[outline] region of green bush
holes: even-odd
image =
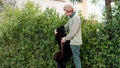
[[[58,47],[54,40],[54,34],[53,32],[56,27],[61,25],[65,23],[63,22],[66,22],[66,17],[64,16],[60,17],[57,12],[53,9],[46,9],[46,11],[42,12],[41,11],[39,8],[39,6],[36,6],[30,2],[25,5],[25,6],[26,7],[21,10],[15,9],[8,7],[10,8],[6,8],[6,10],[3,14],[5,19],[0,23],[0,44],[0,62],[3,62],[1,63],[0,64],[0,68],[10,68],[8,67],[15,68],[51,68],[49,67],[55,68],[55,64],[52,58],[53,58],[53,56]]]
[[[102,33],[105,35],[102,37],[106,37],[105,41],[106,43],[106,47],[107,47],[105,56],[106,58],[106,67],[119,68],[120,66],[120,59],[119,61],[120,53],[120,15],[119,17],[120,11],[120,3],[116,3],[115,5],[116,6],[112,8],[112,12],[113,16],[112,17],[112,21],[108,23],[105,22],[104,30],[102,30]]]
[[[120,66],[120,59],[119,61],[120,53],[120,19],[119,21],[120,17],[119,15],[120,13],[120,5],[118,2],[113,9],[113,19],[112,21],[108,23],[104,22],[101,24],[94,24],[94,25],[90,23],[83,23],[82,29],[83,33],[83,42],[84,42],[81,48],[81,53],[83,68],[119,68]]]
[[[5,12],[2,13],[2,17],[3,17],[2,21],[0,21],[0,52],[0,68],[56,68],[55,61],[53,60],[53,56],[56,51],[58,50],[58,46],[55,40],[54,39],[54,34],[53,32],[55,28],[66,23],[67,19],[68,18],[64,16],[60,16],[54,9],[51,9],[47,8],[43,13],[40,9],[39,6],[35,6],[32,2],[28,2],[22,10],[16,9],[15,9],[8,7],[5,8]],[[81,16],[82,24],[82,28],[83,44],[81,47],[81,51],[80,49],[81,55],[80,55],[82,62],[82,67],[85,68],[119,68],[120,64],[119,60],[120,54],[120,22],[119,18],[120,10],[120,4],[116,4],[116,7],[113,8],[113,19],[111,23],[110,24],[100,23],[96,23],[96,21],[92,21],[84,20]],[[68,64],[67,68],[74,68],[74,65],[72,59]]]

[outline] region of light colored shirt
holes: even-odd
[[[65,38],[65,40],[70,40],[70,45],[82,45],[82,41],[81,28],[81,22],[80,17],[76,14],[78,13],[73,13],[72,17],[71,15],[70,17],[67,23],[67,24],[64,25],[65,29],[69,31],[69,32]]]

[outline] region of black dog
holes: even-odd
[[[58,59],[60,58],[56,59],[57,64],[57,68],[66,68],[66,64],[67,62],[70,58],[72,54],[71,50],[70,45],[69,46],[70,41],[66,41],[63,45],[63,53],[62,58]],[[61,45],[61,38],[66,36],[66,32],[64,26],[61,26],[57,28],[57,35],[56,33],[55,38],[58,44],[59,44],[59,48],[61,49],[62,48]]]

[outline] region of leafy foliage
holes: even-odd
[[[120,64],[119,60],[120,54],[120,27],[120,22],[119,17],[120,5],[118,2],[115,7],[113,9],[113,19],[110,23],[106,23],[106,21],[104,22],[100,25],[96,24],[94,25],[90,23],[89,25],[89,23],[85,24],[84,22],[83,26],[83,40],[84,42],[81,48],[82,61],[83,65],[84,68],[119,68]]]
[[[40,7],[36,6],[30,2],[26,4],[25,8],[23,8],[23,10],[14,9],[10,8],[6,8],[6,10],[3,15],[5,19],[0,23],[0,34],[1,32],[0,39],[0,63],[0,67],[5,68],[3,67],[8,68],[8,67],[17,68],[37,68],[52,67],[54,68],[55,67],[55,63],[52,62],[54,62],[52,59],[54,53],[57,48],[57,46],[54,42],[54,36],[53,32],[56,27],[61,24],[61,25],[65,22],[65,16],[60,17],[56,11],[52,9],[47,9],[42,13],[39,8]],[[54,64],[54,67],[53,66]]]
[[[28,2],[22,10],[10,8],[11,7],[6,7],[5,12],[1,15],[3,15],[3,18],[0,24],[0,63],[0,68],[56,68],[55,61],[52,59],[54,54],[58,49],[58,47],[54,39],[54,35],[53,32],[55,28],[66,23],[67,17],[63,16],[59,16],[59,14],[53,9],[51,9],[47,8],[43,13],[39,8],[39,6],[35,6],[33,3],[29,2]],[[119,58],[120,56],[120,22],[119,18],[120,10],[120,4],[118,3],[113,9],[113,18],[112,22],[108,24],[104,22],[105,23],[96,23],[96,21],[85,20],[81,17],[82,24],[82,28],[83,44],[81,47],[81,53],[82,67],[85,68],[119,68],[120,66]],[[74,68],[74,65],[72,59],[68,64],[67,68]]]

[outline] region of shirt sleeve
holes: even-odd
[[[69,27],[69,20],[64,26],[66,31],[68,31]]]
[[[69,32],[65,38],[65,40],[71,40],[77,33],[80,27],[81,23],[80,22],[80,18],[79,17],[77,18],[73,18],[71,27],[69,31]]]

